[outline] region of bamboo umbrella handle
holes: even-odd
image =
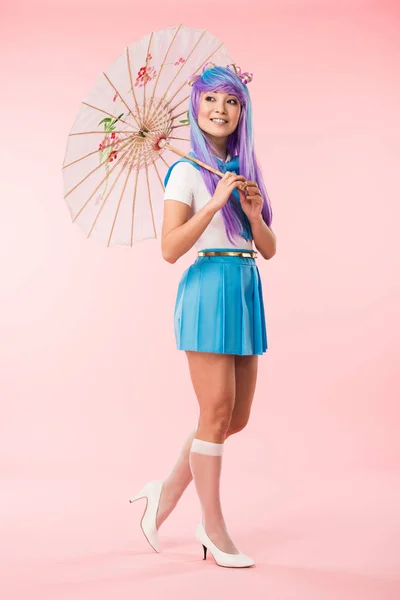
[[[182,157],[186,158],[196,163],[206,169],[214,173],[222,178],[225,174],[217,170],[203,162],[198,160],[190,155],[186,154],[177,148],[172,146],[168,143],[166,143],[161,146],[170,150]],[[253,182],[248,181],[241,183],[238,187],[243,191],[245,191],[249,185],[258,185]]]

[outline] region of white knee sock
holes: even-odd
[[[202,440],[195,438],[194,437],[191,448],[191,452],[194,452],[207,455],[222,456],[223,454],[224,443],[215,443]]]
[[[189,461],[197,493],[200,501],[202,512],[202,522],[208,534],[224,525],[225,527],[220,500],[220,480],[224,443],[214,443],[194,438],[191,449]]]

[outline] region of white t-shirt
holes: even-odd
[[[195,166],[188,162],[181,162],[172,169],[168,182],[165,188],[164,200],[176,200],[185,203],[191,207],[189,218],[191,217],[207,204],[211,197],[207,189],[199,170]],[[229,240],[226,234],[221,210],[219,209],[195,244],[195,249],[200,250],[214,248],[253,249],[252,240],[247,241],[242,237],[233,237],[237,245],[233,245]],[[228,155],[227,160],[231,160]]]

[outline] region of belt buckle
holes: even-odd
[[[253,258],[257,258],[257,251],[251,250],[252,251],[248,251],[240,252],[239,255],[243,257]]]

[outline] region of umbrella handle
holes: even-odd
[[[165,143],[162,147],[170,150],[182,157],[186,158],[219,176],[222,178],[225,174],[218,170],[195,158],[187,154],[175,147],[170,145],[169,143]],[[238,186],[242,191],[245,191],[249,185],[258,185],[255,183],[250,181],[246,181]]]

